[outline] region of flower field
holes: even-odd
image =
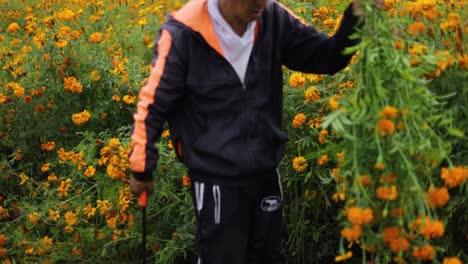
[[[365,23],[354,37],[362,37],[360,44],[344,52],[356,52],[349,67],[333,76],[305,74],[284,69],[284,130],[288,132],[287,153],[280,166],[285,194],[284,216],[285,224],[284,250],[287,263],[434,263],[453,264],[468,263],[468,105],[468,3],[463,0],[387,0],[383,11],[377,11],[370,3],[364,2]],[[128,157],[132,119],[139,90],[149,74],[154,40],[167,13],[181,6],[184,1],[142,0],[54,0],[44,1],[0,0],[0,67],[0,263],[137,263],[141,256],[141,213],[128,185]],[[195,263],[195,217],[191,208],[190,181],[183,166],[177,161],[166,129],[159,144],[161,158],[156,178],[156,192],[149,198],[148,215],[147,260],[156,263]],[[349,0],[290,0],[282,2],[304,21],[329,34],[334,33]]]

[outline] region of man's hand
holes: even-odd
[[[362,9],[361,4],[363,0],[353,0],[353,11],[354,15],[358,16],[362,16],[364,13],[364,11]],[[375,6],[379,9],[383,9],[384,8],[385,0],[371,0]]]
[[[154,182],[153,180],[149,181],[139,181],[137,180],[132,176],[131,175],[129,183],[132,191],[135,195],[139,196],[142,192],[146,191],[148,195],[151,195],[154,189]]]

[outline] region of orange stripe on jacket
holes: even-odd
[[[175,19],[189,27],[193,30],[200,33],[210,46],[217,51],[220,55],[224,56],[223,51],[216,34],[215,30],[208,12],[207,0],[191,0],[179,10],[172,13],[172,15]]]
[[[150,104],[153,104],[155,95],[165,68],[166,60],[172,45],[172,37],[167,30],[162,30],[161,36],[158,42],[158,53],[157,58],[152,68],[147,82],[141,89],[139,95],[139,99],[137,107],[137,111],[134,115],[135,125],[132,136],[133,146],[132,154],[129,158],[130,164],[130,170],[138,172],[145,172],[147,134],[145,122],[149,112],[148,108]]]

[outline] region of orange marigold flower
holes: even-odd
[[[28,104],[32,102],[32,97],[30,96],[25,96],[24,98],[24,102]]]
[[[408,34],[411,36],[415,36],[423,33],[425,29],[425,27],[424,23],[420,22],[416,22],[412,24],[408,27]]]
[[[389,245],[392,252],[406,251],[410,246],[410,244],[406,238],[404,237],[399,237],[397,238],[392,240]]]
[[[359,239],[362,233],[362,229],[360,225],[354,225],[351,227],[346,227],[340,231],[341,235],[342,236],[348,240],[350,242],[354,241],[355,242],[359,241]]]
[[[413,255],[416,259],[425,260],[432,260],[435,256],[436,252],[434,248],[429,244],[427,244],[422,247],[417,247],[413,249]]]
[[[328,130],[324,129],[320,131],[320,134],[318,138],[319,143],[324,144],[326,143],[326,137],[328,134]]]
[[[380,113],[383,118],[394,118],[398,117],[399,112],[397,108],[390,106],[384,106],[384,107]]]
[[[468,177],[468,169],[458,166],[457,167],[453,167],[450,171],[448,168],[442,168],[441,171],[441,176],[439,177],[445,181],[445,185],[449,188],[455,187],[460,185],[464,183]]]
[[[405,48],[405,42],[403,40],[399,40],[395,42],[394,43],[394,47],[399,50],[404,50]]]
[[[396,175],[393,173],[390,173],[386,174],[382,175],[382,176],[379,181],[381,183],[391,183],[395,182],[396,178]]]
[[[394,133],[395,129],[395,125],[393,121],[388,119],[382,119],[378,121],[377,129],[380,134],[380,135],[385,136],[391,135]]]
[[[306,120],[306,115],[302,113],[298,113],[294,118],[294,120],[292,122],[292,126],[296,128],[297,128],[304,124]]]
[[[398,198],[398,191],[396,186],[394,185],[390,185],[392,186],[381,186],[377,188],[376,193],[377,198],[390,201],[395,200]]]
[[[55,142],[51,141],[48,142],[43,144],[41,144],[41,149],[44,150],[51,151],[56,148]]]
[[[428,239],[443,237],[445,229],[444,224],[440,221],[438,220],[432,221],[428,218],[426,218],[425,221],[420,222],[423,224],[419,231],[421,235]]]
[[[372,180],[370,176],[368,175],[363,175],[357,178],[357,183],[363,186],[366,186],[372,183]]]
[[[400,217],[404,215],[405,211],[403,208],[393,208],[392,210],[392,214],[397,217]]]
[[[184,175],[183,174],[182,181],[182,185],[187,188],[190,189],[191,187],[191,181],[189,177],[190,176]]]
[[[296,171],[301,172],[305,170],[308,166],[307,160],[302,156],[298,156],[293,159],[293,167]]]
[[[329,162],[329,158],[328,155],[324,155],[320,156],[317,160],[317,164],[318,166],[322,166],[328,163]]]
[[[445,259],[444,257],[443,264],[462,264],[461,260],[457,257],[446,257]]]
[[[441,207],[445,206],[449,200],[450,196],[447,188],[443,187],[436,189],[432,186],[431,186],[428,191],[428,200],[430,207],[434,208]]]
[[[4,234],[0,234],[0,247],[1,247],[5,244],[6,240],[6,236]]]
[[[347,210],[347,218],[352,224],[357,225],[366,224],[370,223],[373,219],[372,209],[370,208],[361,209],[360,207],[352,207]]]
[[[71,76],[73,77],[68,77],[64,78],[64,89],[73,93],[81,93],[83,89],[83,87],[81,83],[75,77]]]
[[[389,244],[392,241],[396,239],[401,236],[401,229],[398,227],[387,227],[383,229],[382,234],[382,239],[385,243]]]
[[[102,33],[96,32],[94,33],[92,33],[89,38],[88,42],[91,43],[98,43],[100,42],[102,37]]]

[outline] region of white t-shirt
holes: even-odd
[[[233,67],[238,75],[242,83],[244,83],[245,76],[250,55],[253,47],[256,21],[253,21],[248,24],[246,32],[241,37],[234,32],[230,25],[226,22],[219,9],[218,0],[208,0],[208,12],[212,21],[213,25],[225,57]]]

